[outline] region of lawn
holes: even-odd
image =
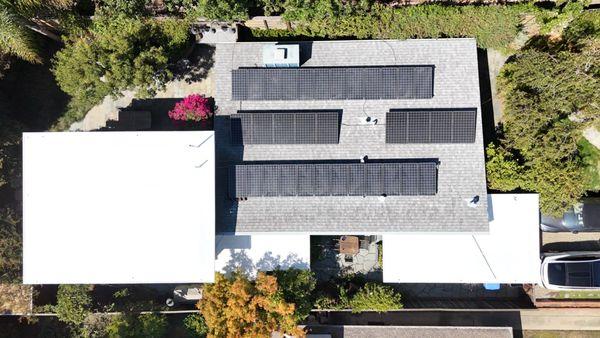
[[[587,190],[596,191],[600,191],[600,150],[593,145],[588,141],[586,139],[582,139],[579,143],[579,150],[582,157],[587,166],[587,171],[591,177],[589,186]]]
[[[594,299],[600,299],[600,291],[559,291],[557,292],[552,294],[552,299],[583,299],[587,300]]]

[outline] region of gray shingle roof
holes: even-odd
[[[333,338],[359,338],[370,337],[387,338],[412,338],[417,337],[440,338],[453,338],[457,337],[466,338],[509,338],[513,336],[511,327],[456,327],[448,326],[444,327],[440,326],[387,326],[333,325],[310,325],[306,327],[310,334],[329,334]]]
[[[402,100],[264,101],[232,101],[231,71],[240,67],[260,67],[263,43],[254,42],[217,45],[215,56],[216,93],[215,98],[218,109],[215,121],[217,173],[217,231],[223,233],[284,232],[336,233],[425,232],[484,232],[488,230],[486,198],[480,198],[477,207],[470,207],[468,201],[477,195],[486,197],[486,187],[476,44],[474,39],[436,39],[430,40],[382,41],[325,41],[301,43],[301,57],[310,56],[302,66],[414,65],[435,65],[434,84],[434,97],[430,99]],[[383,199],[375,196],[280,197],[254,197],[238,203],[227,197],[227,166],[246,161],[335,160],[359,159],[366,155],[371,159],[439,159],[438,192],[435,196],[389,196]],[[287,145],[249,145],[241,147],[231,145],[227,115],[234,114],[239,110],[269,110],[303,109],[343,109],[339,140],[339,144]],[[478,108],[475,143],[459,144],[387,144],[385,140],[385,119],[387,110],[403,108]],[[374,125],[363,122],[367,115],[379,121]]]

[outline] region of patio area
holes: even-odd
[[[318,280],[325,281],[342,276],[355,275],[364,275],[366,279],[382,281],[381,256],[382,246],[381,236],[357,236],[343,235],[341,236],[311,236],[311,270],[313,270]]]

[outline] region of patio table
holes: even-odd
[[[353,255],[358,253],[359,251],[359,238],[356,236],[342,236],[339,241],[339,252],[342,254],[348,254]]]

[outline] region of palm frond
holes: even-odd
[[[0,7],[0,51],[4,53],[14,55],[24,60],[35,63],[41,63],[42,60],[37,51],[37,46],[34,34],[27,26],[27,22],[7,9]]]

